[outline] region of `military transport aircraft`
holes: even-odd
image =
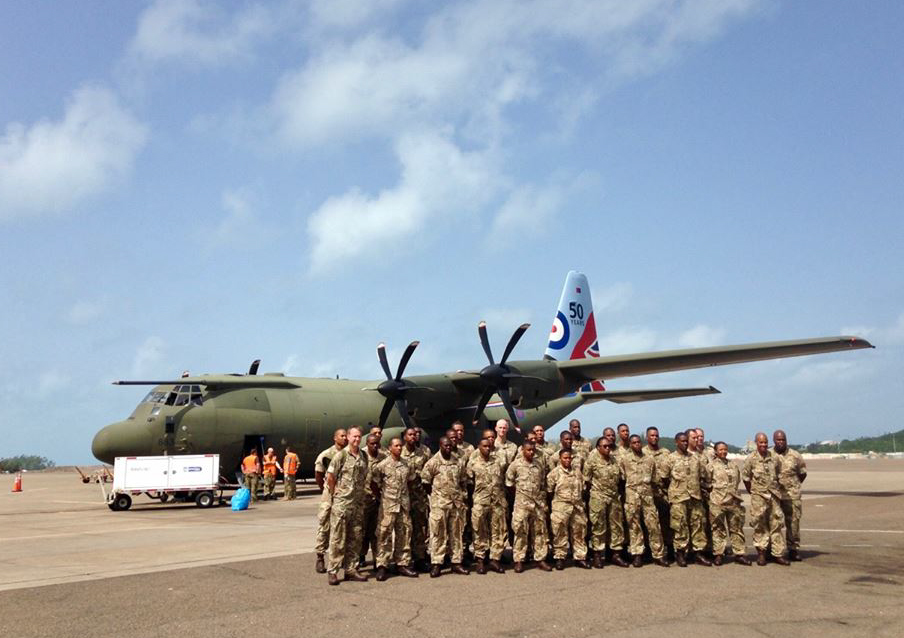
[[[205,453],[220,453],[222,475],[228,475],[238,468],[244,450],[292,445],[301,458],[300,476],[312,475],[315,456],[331,444],[333,430],[357,425],[382,427],[385,438],[398,435],[409,423],[419,426],[434,440],[457,418],[467,425],[469,439],[488,423],[507,416],[516,427],[540,424],[548,428],[585,403],[603,400],[622,403],[719,393],[714,387],[631,390],[606,390],[601,380],[696,368],[874,347],[861,338],[846,336],[689,349],[600,357],[589,287],[585,275],[572,271],[567,276],[544,357],[538,360],[508,361],[528,324],[517,327],[498,360],[494,357],[484,321],[478,324],[478,336],[488,362],[482,369],[405,377],[404,371],[419,342],[415,341],[407,346],[393,376],[383,343],[376,350],[385,377],[384,381],[291,377],[278,373],[258,374],[259,360],[253,362],[247,374],[207,374],[162,381],[115,381],[119,385],[149,385],[154,387],[126,420],[106,426],[96,434],[91,447],[95,457],[108,464],[118,456]]]

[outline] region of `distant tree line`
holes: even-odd
[[[47,469],[55,466],[55,462],[43,456],[29,455],[21,455],[14,457],[0,459],[0,471],[13,472],[24,470],[30,471]]]
[[[860,453],[873,452],[888,453],[904,451],[904,429],[896,432],[889,433],[876,437],[863,437],[851,440],[846,439],[839,442],[827,443],[812,443],[807,446],[805,451],[815,453]]]

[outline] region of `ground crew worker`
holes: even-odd
[[[328,582],[332,585],[339,585],[338,573],[340,569],[344,570],[344,580],[364,582],[369,578],[356,570],[363,534],[363,495],[368,466],[365,454],[360,448],[362,432],[361,428],[354,426],[348,430],[348,445],[335,455],[327,471],[327,487],[332,497],[332,505],[330,515],[330,532]]]
[[[611,562],[622,567],[629,567],[621,556],[624,545],[624,526],[622,506],[619,497],[619,485],[621,474],[619,465],[611,455],[612,443],[607,437],[601,436],[597,442],[597,449],[591,454],[584,467],[584,478],[589,487],[590,546],[593,553],[593,567],[603,568],[606,556],[607,543],[611,554]]]
[[[573,419],[569,421],[569,430],[573,438],[573,449],[580,454],[585,459],[587,458],[592,450],[589,441],[581,436],[581,422],[577,419]]]
[[[465,492],[464,467],[457,457],[452,454],[452,443],[448,436],[442,436],[439,442],[439,451],[426,462],[421,472],[421,480],[430,495],[430,508],[429,519],[431,566],[430,576],[434,578],[440,576],[442,565],[445,560],[446,554],[450,554],[453,573],[468,575],[470,571],[462,565],[463,554],[460,512]]]
[[[249,489],[252,502],[257,502],[258,499],[257,494],[258,485],[261,471],[261,465],[257,449],[255,448],[249,450],[249,454],[243,459],[242,465],[242,469],[244,477],[244,486]]]
[[[587,553],[586,539],[587,521],[583,497],[584,480],[580,471],[573,467],[571,450],[562,449],[559,453],[559,462],[546,476],[547,491],[551,496],[550,514],[553,551],[556,570],[562,570],[570,547],[577,567],[591,569],[590,564],[586,561]]]
[[[332,502],[331,492],[325,488],[324,477],[334,456],[348,444],[348,437],[345,429],[337,429],[333,436],[333,445],[320,453],[316,458],[314,466],[315,480],[322,494],[318,509],[317,518],[318,522],[315,545],[316,561],[315,569],[317,573],[326,573],[326,568],[324,556],[328,548],[330,536],[330,518]]]
[[[542,476],[540,465],[534,461],[535,445],[531,442],[526,442],[522,447],[522,454],[507,467],[505,483],[510,492],[514,491],[514,505],[512,514],[514,571],[518,573],[523,572],[529,537],[533,536],[533,558],[538,561],[537,566],[544,571],[551,571],[552,567],[544,560],[547,552],[547,534],[544,503],[546,496],[544,486],[546,477]]]
[[[681,567],[687,567],[687,551],[693,547],[696,563],[710,567],[712,563],[703,555],[707,542],[704,530],[701,483],[706,481],[705,470],[698,456],[688,452],[691,431],[678,433],[675,438],[676,450],[667,456],[664,463],[668,484],[668,494],[670,509],[670,523],[673,533],[673,540],[676,562]]]
[[[471,527],[473,531],[474,554],[477,562],[476,567],[477,574],[485,574],[488,568],[496,573],[504,573],[504,569],[500,563],[507,536],[506,510],[507,506],[504,484],[504,472],[501,465],[492,454],[492,438],[486,437],[481,440],[477,447],[477,457],[472,455],[466,468],[466,475],[472,487]],[[495,434],[491,429],[487,431]]]
[[[411,472],[407,463],[401,457],[402,443],[400,438],[392,438],[388,448],[389,454],[379,461],[369,473],[371,478],[369,489],[378,496],[379,503],[377,533],[377,549],[375,560],[377,570],[376,581],[385,581],[387,577],[387,567],[394,564],[399,574],[408,577],[418,577],[418,573],[411,568],[410,536],[411,532],[409,485],[418,478]]]
[[[633,557],[633,566],[638,568],[643,566],[644,540],[641,524],[642,520],[646,525],[653,562],[664,567],[669,567],[662,542],[658,513],[653,500],[652,484],[655,476],[655,461],[653,457],[643,454],[640,435],[631,435],[629,439],[630,451],[619,459],[620,470],[625,482],[625,517],[628,530],[629,552]]]
[[[418,479],[411,484],[409,492],[410,504],[410,514],[412,527],[411,538],[411,550],[416,569],[423,571],[430,571],[426,560],[427,550],[429,508],[427,494],[420,479],[421,472],[426,462],[431,456],[428,448],[418,445],[419,431],[416,427],[408,427],[404,433],[404,443],[401,453],[401,457],[408,465],[411,471]]]
[[[756,450],[745,459],[741,474],[746,490],[751,494],[750,517],[753,530],[753,542],[758,554],[757,564],[763,567],[766,563],[766,553],[770,550],[774,562],[786,566],[790,564],[784,556],[785,542],[784,516],[781,507],[781,488],[778,482],[778,462],[775,455],[769,449],[767,436],[762,432],[755,435]]]
[[[275,498],[275,486],[278,471],[282,471],[274,450],[271,446],[264,456],[262,465],[263,465],[264,500],[271,500]]]
[[[286,446],[283,464],[285,500],[296,500],[296,478],[299,461],[298,455],[294,452],[290,446]]]
[[[386,452],[380,448],[380,437],[370,433],[367,437],[365,454],[368,462],[368,474],[365,480],[365,486],[363,498],[364,504],[364,532],[362,545],[359,558],[359,568],[364,566],[367,552],[370,548],[374,561],[376,561],[377,549],[376,534],[379,510],[379,497],[371,489],[373,468],[386,457]]]
[[[781,430],[776,430],[773,435],[774,446],[772,451],[778,464],[777,470],[781,496],[781,508],[784,514],[789,561],[800,561],[800,523],[802,511],[801,486],[807,475],[806,463],[799,452],[788,447],[786,433]]]
[[[672,533],[670,525],[670,515],[666,485],[667,471],[664,465],[670,451],[659,446],[659,430],[655,426],[651,426],[646,429],[646,444],[643,449],[643,453],[653,456],[656,466],[656,470],[652,484],[654,500],[659,518],[661,531],[663,539],[663,544],[667,552],[673,552],[672,545]]]
[[[714,447],[715,456],[707,468],[711,488],[709,494],[709,514],[711,523],[713,550],[713,565],[722,565],[726,546],[730,543],[735,562],[749,566],[750,562],[745,555],[745,541],[743,526],[745,513],[738,487],[740,482],[740,472],[737,466],[727,460],[728,448],[724,442],[717,442]]]

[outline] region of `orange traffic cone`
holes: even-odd
[[[13,488],[11,492],[22,492],[22,479],[21,472],[18,472],[15,479]]]

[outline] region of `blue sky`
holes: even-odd
[[[170,377],[182,373],[242,371],[258,356],[264,370],[300,375],[377,379],[376,344],[386,340],[393,361],[411,339],[422,342],[407,371],[414,374],[476,368],[484,362],[475,327],[484,318],[498,350],[520,322],[533,323],[512,358],[541,357],[566,272],[578,268],[590,277],[603,354],[854,333],[874,341],[875,350],[610,381],[610,389],[715,384],[723,395],[624,406],[602,403],[578,411],[589,435],[621,421],[668,431],[700,424],[710,437],[743,443],[758,429],[786,428],[793,443],[870,434],[903,428],[904,285],[899,247],[904,236],[904,60],[901,37],[904,10],[899,3],[639,0],[635,2],[495,0],[439,3],[421,0],[131,3],[0,3],[0,289],[3,365],[0,369],[0,456],[35,452],[65,463],[88,463],[94,431],[128,414],[144,390],[110,386],[111,379]]]

